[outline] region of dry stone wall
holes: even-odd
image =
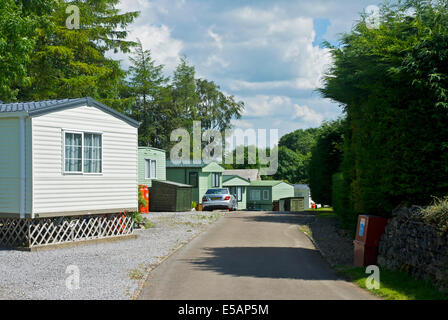
[[[391,219],[390,219],[379,245],[378,264],[392,270],[405,270],[417,278],[431,281],[443,291],[448,292],[448,235],[443,233],[435,226],[429,225],[424,222],[419,212],[421,208],[416,206],[408,208],[402,207],[395,210]]]

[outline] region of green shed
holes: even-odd
[[[247,188],[248,193],[247,204],[247,208],[250,210],[262,210],[269,211],[273,210],[273,202],[279,200],[283,198],[294,197],[294,186],[288,183],[282,181],[272,180],[265,180],[261,181],[252,181]]]
[[[284,198],[279,200],[279,211],[296,212],[300,212],[305,210],[305,201],[303,197],[290,197],[288,198]]]
[[[247,207],[247,195],[246,197],[247,192],[246,190],[250,183],[249,181],[239,176],[235,175],[223,175],[223,182],[222,186],[229,189],[230,193],[234,195],[238,202],[238,210],[245,210]]]
[[[138,147],[138,185],[145,185],[151,188],[153,180],[166,180],[166,151],[164,150],[151,147]]]
[[[159,212],[179,212],[190,211],[192,208],[192,186],[174,182],[166,181],[153,180],[150,195],[150,211]]]

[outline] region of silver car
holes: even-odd
[[[236,198],[231,194],[227,188],[215,188],[213,189],[209,189],[206,193],[202,199],[202,205],[204,211],[208,211],[218,209],[227,209],[232,211],[237,210],[238,204]]]

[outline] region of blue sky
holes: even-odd
[[[141,15],[131,27],[129,39],[139,38],[146,49],[151,49],[154,59],[159,63],[165,65],[168,73],[173,71],[182,55],[186,55],[190,63],[196,67],[197,76],[216,82],[226,94],[233,95],[246,104],[246,110],[241,120],[234,121],[234,126],[243,129],[279,129],[280,136],[300,128],[318,127],[324,120],[334,119],[341,115],[340,106],[322,98],[315,90],[320,84],[321,76],[332,62],[327,50],[321,45],[324,40],[336,43],[339,34],[349,31],[360,12],[370,5],[378,5],[377,1],[353,0],[307,0],[303,1],[281,0],[274,1],[254,0],[243,1],[219,0],[122,0],[119,8],[125,11],[141,11]],[[128,62],[124,56],[119,56],[123,61],[124,68],[128,67]]]

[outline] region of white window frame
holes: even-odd
[[[212,173],[212,188],[216,188],[220,187],[220,174],[218,173]],[[217,184],[214,183],[217,182]]]
[[[251,199],[251,200],[256,201],[260,201],[261,199],[261,191],[259,190],[251,190],[251,195],[250,193]],[[253,195],[257,194],[257,196],[256,197]]]
[[[263,200],[269,200],[270,196],[269,190],[263,190]],[[267,195],[267,196],[264,195],[268,194]]]
[[[102,132],[88,131],[84,131],[68,129],[62,129],[62,171],[63,175],[103,175],[103,165],[104,145],[103,134]],[[92,173],[88,172],[84,172],[84,134],[93,134],[101,136],[101,172],[94,172]],[[65,149],[66,133],[79,134],[81,135],[81,171],[66,171],[65,164],[65,157],[66,151]]]
[[[148,180],[157,179],[157,161],[156,159],[146,158],[145,161],[145,179]],[[155,164],[155,171],[153,175],[152,174],[151,169],[151,165],[153,161]],[[147,168],[148,170],[147,164],[149,161],[149,176]]]
[[[237,200],[238,202],[242,202],[243,200],[243,187],[239,186],[237,186],[236,189],[237,196]]]

